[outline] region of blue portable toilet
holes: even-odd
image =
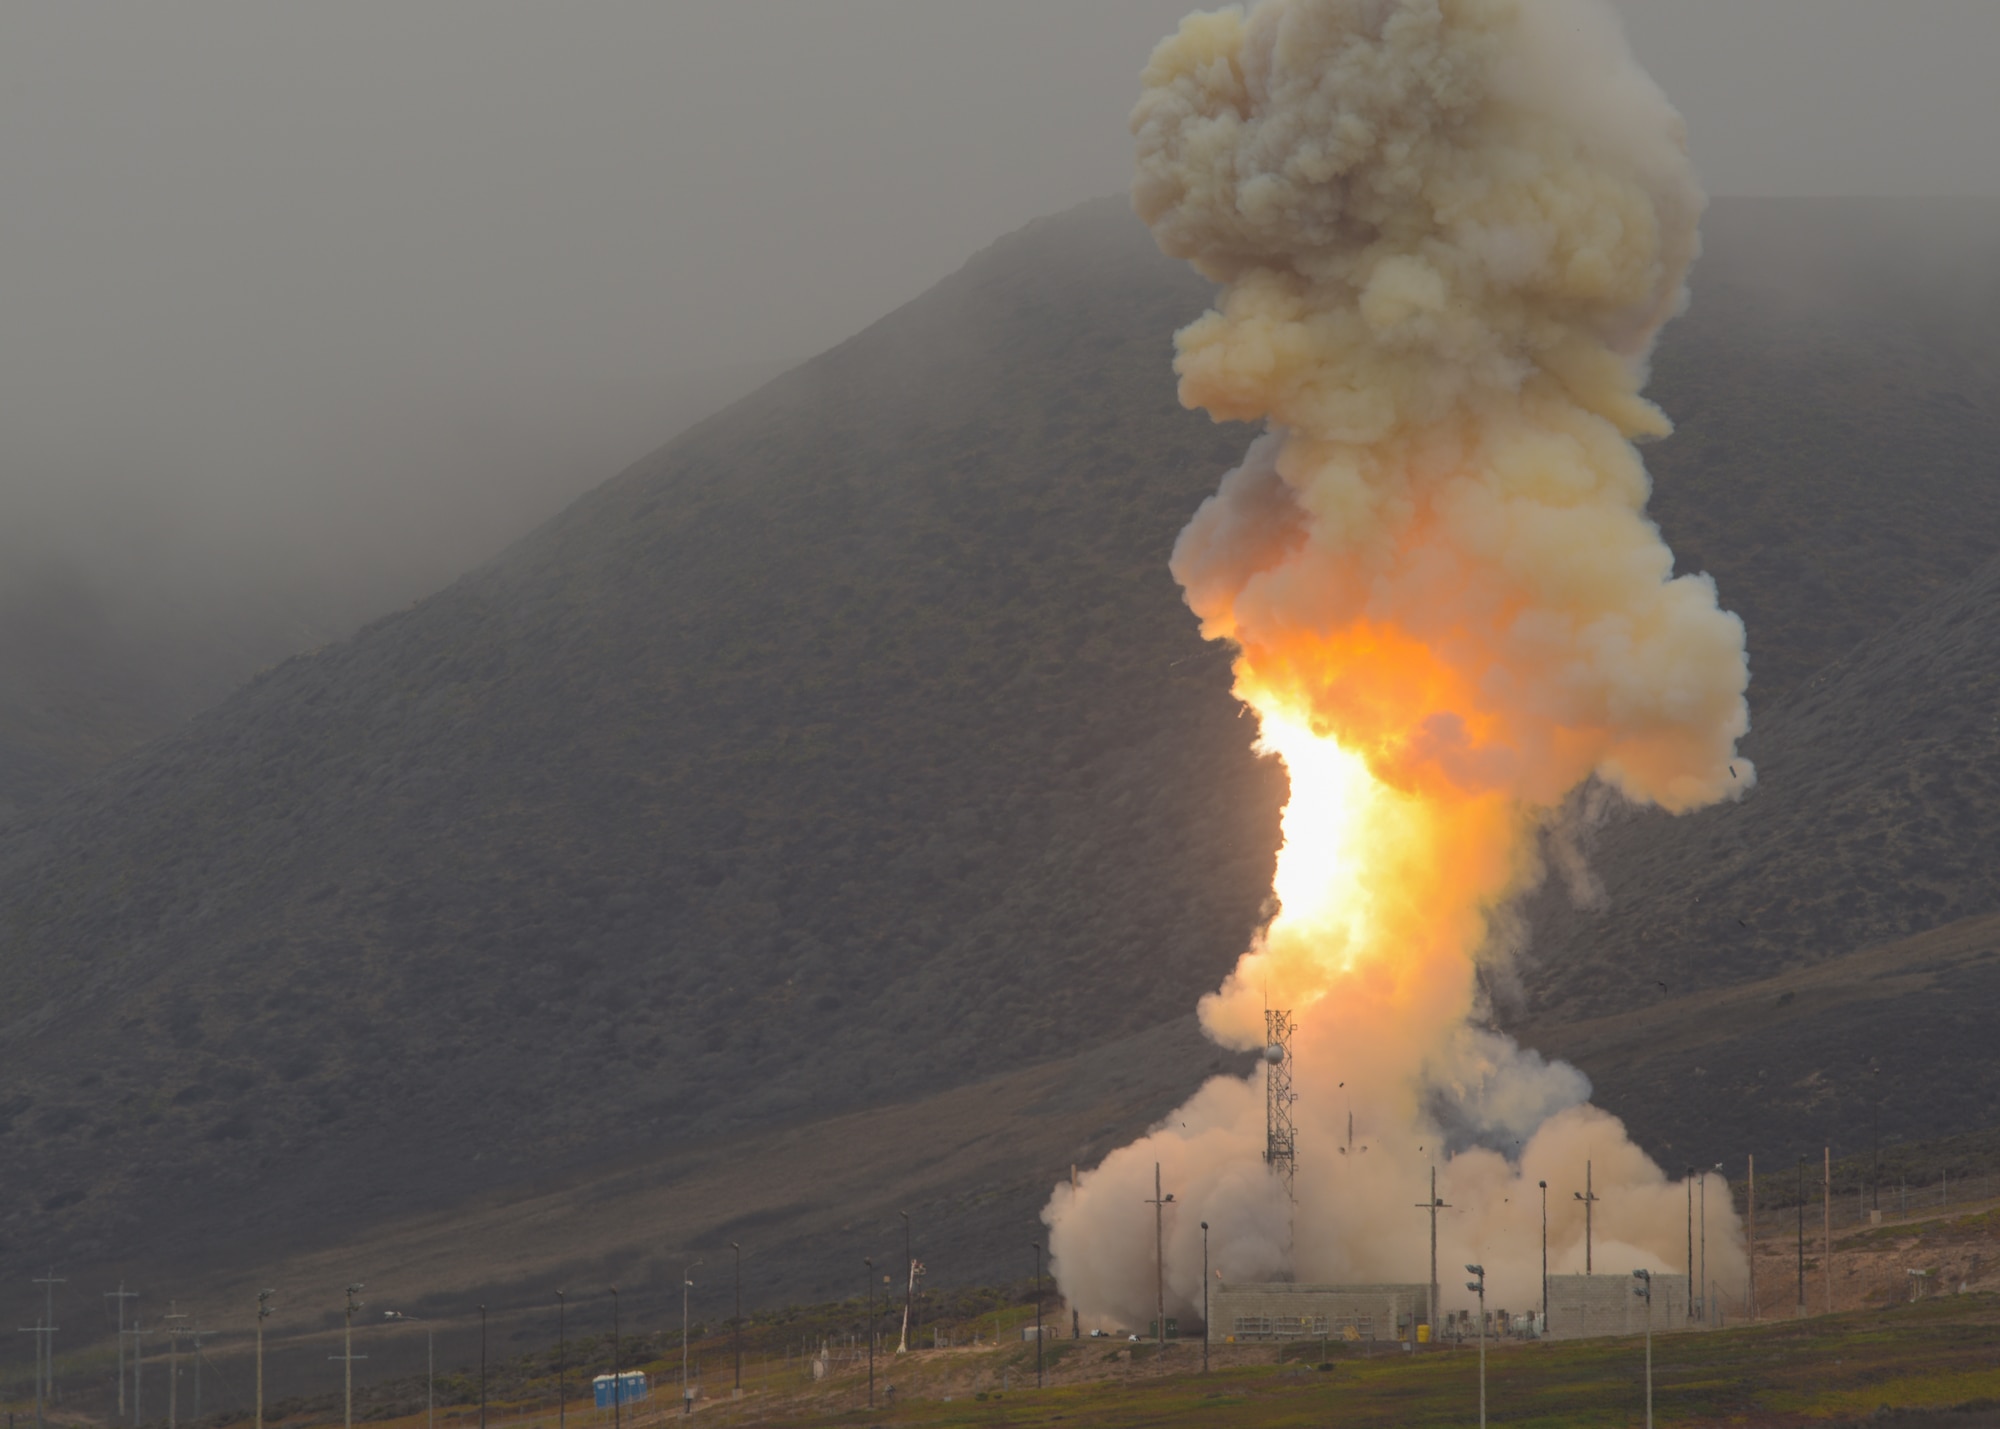
[[[611,1408],[616,1404],[629,1404],[645,1400],[649,1393],[649,1381],[645,1373],[638,1371],[626,1371],[615,1377],[608,1374],[597,1375],[593,1381],[595,1408]],[[614,1383],[616,1398],[614,1402]]]

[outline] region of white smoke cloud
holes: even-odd
[[[1272,920],[1201,1015],[1218,1042],[1257,1046],[1267,1005],[1294,1010],[1299,1142],[1296,1229],[1264,1161],[1262,1081],[1214,1080],[1148,1137],[1057,1192],[1046,1213],[1059,1283],[1083,1313],[1129,1325],[1152,1314],[1152,1164],[1178,1199],[1166,1254],[1170,1314],[1199,1308],[1201,1219],[1224,1277],[1423,1281],[1428,1273],[1427,1175],[1438,1169],[1443,1264],[1480,1259],[1499,1303],[1528,1308],[1539,1298],[1541,1186],[1549,1181],[1551,1269],[1583,1269],[1583,1164],[1598,1191],[1597,1250],[1616,1271],[1681,1264],[1686,1196],[1597,1108],[1582,1075],[1482,1028],[1477,963],[1517,937],[1506,907],[1544,875],[1536,838],[1585,782],[1677,812],[1743,794],[1755,777],[1734,746],[1748,727],[1743,629],[1705,576],[1673,576],[1673,557],[1644,511],[1650,484],[1633,442],[1670,430],[1641,392],[1655,334],[1683,305],[1704,199],[1687,160],[1682,120],[1630,57],[1615,18],[1596,0],[1270,0],[1191,18],[1154,52],[1132,120],[1139,156],[1132,197],[1162,246],[1222,285],[1215,307],[1176,336],[1183,402],[1268,428],[1183,532],[1171,564],[1206,635],[1237,647],[1236,685],[1292,779]],[[1744,1265],[1733,1212],[1716,1196],[1712,1277],[1736,1286]],[[1590,884],[1559,843],[1572,886]]]

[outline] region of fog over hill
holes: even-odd
[[[0,1185],[18,1210],[0,1223],[0,1275],[31,1265],[189,1267],[357,1235],[389,1217],[636,1162],[671,1167],[695,1149],[925,1096],[1163,1028],[1233,965],[1268,890],[1282,775],[1252,756],[1221,651],[1202,645],[1164,565],[1175,534],[1249,438],[1177,407],[1168,339],[1208,295],[1116,199],[1043,220],[997,243],[920,299],[700,424],[463,579],[339,643],[299,655],[0,834]],[[1685,567],[1709,570],[1750,627],[1758,795],[1701,820],[1616,823],[1590,849],[1612,909],[1590,921],[1544,900],[1524,996],[1572,1015],[1613,1013],[1650,994],[1617,918],[1650,928],[1686,984],[1744,979],[1813,956],[1834,927],[1880,937],[1989,906],[1990,819],[1924,819],[1854,783],[1856,771],[1948,800],[1957,713],[1924,737],[1897,699],[1977,705],[1971,638],[1985,584],[1950,595],[2000,549],[1997,417],[1977,326],[1952,303],[1882,302],[1881,262],[1930,294],[1908,255],[1927,243],[1940,284],[2000,234],[1991,206],[1890,214],[1864,204],[1718,204],[1691,312],[1668,330],[1653,392],[1681,429],[1649,452],[1659,520]],[[1662,911],[1761,853],[1761,819],[1794,861],[1755,910],[1756,937],[1723,952],[1711,926]],[[1850,925],[1844,888],[1802,921],[1783,899],[1878,845],[1925,886]],[[1165,1111],[1214,1063],[1185,1055],[1103,1137]],[[844,1202],[805,1184],[761,1234],[813,1214],[838,1227]],[[1821,272],[1764,277],[1808,239],[1826,249]],[[1025,1224],[1035,1207],[1015,1191],[986,1209]],[[1643,1083],[1617,1109],[1648,1128]],[[1859,665],[1814,673],[1874,636]],[[953,1263],[967,1275],[992,1269],[976,1246]]]
[[[166,414],[107,411],[74,450],[51,449],[44,429],[10,428],[0,493],[10,517],[0,536],[0,817],[43,798],[213,704],[264,666],[348,635],[361,623],[423,596],[492,556],[656,442],[763,384],[786,364],[764,363],[605,380],[574,368],[530,379],[486,376],[462,392],[434,380],[391,416],[311,383],[224,433],[189,429]]]

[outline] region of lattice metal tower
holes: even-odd
[[[1289,1203],[1293,1201],[1296,1152],[1296,1137],[1291,1108],[1297,1097],[1292,1087],[1292,1040],[1295,1024],[1290,1011],[1266,1009],[1266,1032],[1267,1145],[1265,1159],[1275,1175],[1281,1180]]]

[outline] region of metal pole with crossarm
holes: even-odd
[[[1430,1195],[1426,1202],[1417,1204],[1417,1208],[1427,1210],[1430,1220],[1430,1274],[1427,1312],[1431,1329],[1431,1344],[1438,1345],[1439,1285],[1437,1267],[1437,1211],[1450,1207],[1436,1195],[1436,1175],[1434,1165],[1430,1171]]]
[[[1593,1235],[1593,1215],[1594,1205],[1600,1198],[1595,1197],[1592,1187],[1592,1162],[1586,1160],[1586,1190],[1581,1193],[1573,1193],[1573,1197],[1584,1204],[1586,1213],[1586,1276],[1594,1273],[1592,1257]]]
[[[1160,1352],[1165,1352],[1166,1318],[1164,1314],[1164,1275],[1163,1218],[1164,1206],[1174,1201],[1174,1194],[1162,1192],[1160,1163],[1155,1163],[1155,1195],[1149,1203],[1156,1207],[1156,1284],[1157,1344]]]
[[[1467,1289],[1476,1292],[1479,1309],[1479,1429],[1486,1429],[1486,1377],[1484,1287],[1485,1272],[1483,1266],[1475,1264],[1466,1264],[1466,1270],[1478,1278],[1467,1283]]]
[[[113,1292],[105,1292],[105,1298],[115,1298],[118,1303],[117,1347],[118,1351],[118,1412],[121,1418],[126,1417],[127,1407],[126,1397],[125,1332],[125,1300],[137,1298],[138,1293],[126,1291],[121,1280],[118,1289]]]

